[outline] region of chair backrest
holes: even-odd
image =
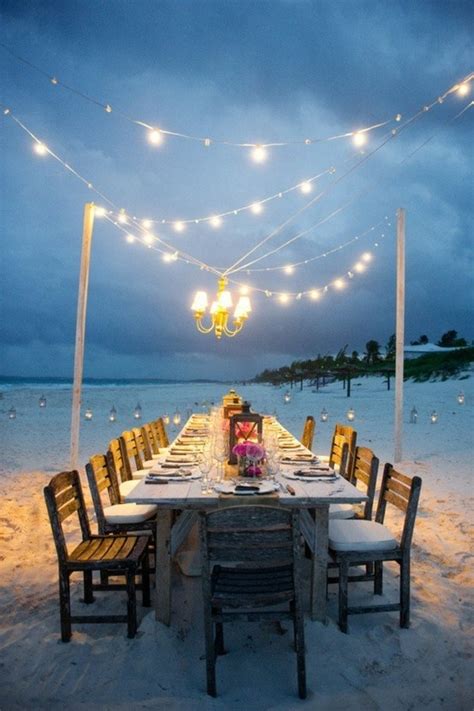
[[[137,445],[137,442],[133,431],[123,431],[119,439],[122,447],[122,455],[123,459],[127,459],[130,465],[131,471],[143,469],[143,464],[141,454]]]
[[[376,457],[371,449],[364,447],[356,447],[354,462],[354,466],[351,476],[351,481],[356,487],[364,489],[368,499],[364,507],[364,519],[371,520],[372,516],[373,504],[379,465],[379,459]]]
[[[143,427],[140,428],[133,428],[132,432],[135,438],[136,445],[142,459],[143,460],[152,460],[152,453],[150,445],[146,434]]]
[[[123,452],[124,448],[119,437],[110,441],[107,453],[107,459],[109,466],[113,468],[117,476],[121,482],[127,481],[132,479],[132,475],[130,463],[127,456],[124,456]]]
[[[161,417],[152,422],[152,426],[155,428],[155,432],[157,435],[160,443],[160,447],[164,448],[169,446],[169,439],[166,430],[164,422],[162,417]]]
[[[63,527],[63,522],[72,515],[77,514],[79,521],[83,540],[87,540],[91,537],[91,533],[80,480],[77,470],[62,472],[54,476],[44,490],[44,494],[54,538],[58,557],[60,563],[66,563],[68,556],[67,547]]]
[[[159,440],[155,432],[151,422],[144,424],[142,428],[143,431],[146,436],[149,445],[151,450],[152,455],[155,454],[159,454],[159,450],[160,446]]]
[[[329,459],[329,466],[333,468],[337,467],[340,475],[349,480],[350,472],[348,468],[348,464],[349,446],[345,437],[340,434],[334,434],[332,441]]]
[[[311,450],[312,448],[315,429],[315,421],[313,416],[307,416],[304,427],[302,436],[301,438],[301,442],[307,449]]]
[[[405,514],[405,519],[401,539],[401,548],[409,548],[411,544],[419,499],[422,481],[420,477],[416,476],[412,478],[394,469],[392,464],[386,463],[384,469],[376,516],[375,520],[379,523],[383,523],[385,514],[387,502],[391,504],[400,510]]]
[[[344,436],[348,444],[348,461],[347,466],[349,472],[352,472],[354,464],[355,450],[356,446],[357,434],[356,430],[350,426],[339,423],[336,423],[333,438],[337,435],[341,435]]]
[[[200,512],[203,574],[208,575],[209,565],[212,561],[239,563],[239,567],[271,567],[293,563],[300,550],[299,520],[297,511],[265,506],[247,506],[231,506],[207,513]]]
[[[118,483],[116,474],[113,468],[109,466],[106,455],[97,454],[91,457],[85,468],[88,480],[97,520],[99,530],[100,534],[105,532],[106,524],[103,507],[102,494],[106,490],[110,504],[114,505],[120,503],[120,497]]]

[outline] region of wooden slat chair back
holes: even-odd
[[[169,439],[167,434],[165,425],[162,416],[154,421],[153,420],[152,425],[155,429],[158,439],[160,443],[160,447],[165,448],[169,446]]]
[[[353,469],[354,465],[355,451],[357,439],[357,433],[355,429],[350,426],[339,423],[336,423],[333,438],[339,435],[344,436],[348,444],[348,453],[347,470],[351,476]]]
[[[307,416],[304,427],[302,436],[301,438],[301,442],[307,449],[312,450],[315,428],[315,421],[313,416]]]
[[[202,573],[206,651],[207,691],[211,696],[216,696],[216,682],[215,669],[216,655],[224,653],[223,623],[232,620],[291,619],[293,623],[297,658],[298,690],[301,698],[305,698],[306,690],[303,613],[301,603],[301,542],[298,512],[265,506],[231,506],[220,510],[200,514]]]
[[[332,440],[331,449],[329,457],[329,467],[338,469],[340,475],[349,480],[350,473],[348,466],[349,446],[344,435],[334,434]]]
[[[96,536],[91,534],[78,472],[74,470],[57,474],[44,489],[44,494],[58,556],[59,576],[61,638],[63,642],[69,642],[72,632],[72,623],[95,623],[127,622],[128,636],[134,638],[137,628],[135,577],[141,569],[143,600],[143,606],[150,606],[148,555],[148,536]],[[127,615],[72,615],[70,597],[70,575],[74,572],[82,572],[84,583],[84,603],[91,604],[94,600],[93,591],[100,590],[124,589],[123,585],[94,583],[92,574],[96,571],[126,576],[127,603]],[[69,552],[63,527],[64,521],[75,514],[78,516],[82,541]]]
[[[141,470],[143,469],[143,460],[133,431],[123,431],[119,439],[122,447],[122,458],[127,458],[131,468],[132,476],[134,471]]]
[[[133,428],[132,431],[135,438],[135,442],[141,458],[143,466],[149,466],[152,461],[152,453],[149,441],[143,427],[138,428]]]
[[[130,464],[128,457],[123,457],[123,448],[119,438],[117,438],[110,441],[107,456],[109,466],[114,468],[114,470],[119,479],[119,483],[130,481],[132,478],[132,474]]]
[[[160,444],[151,422],[144,424],[142,428],[143,432],[147,439],[151,452],[152,457],[155,455],[159,455]]]
[[[409,628],[410,616],[410,551],[422,482],[418,476],[412,478],[394,469],[391,463],[385,464],[375,521],[332,521],[329,525],[329,548],[330,558],[339,567],[339,625],[342,631],[347,632],[347,618],[349,614],[395,611],[400,612],[400,627]],[[398,603],[352,607],[348,605],[348,582],[369,580],[374,582],[374,594],[383,595],[383,565],[384,561],[396,561],[400,567],[400,595]],[[393,505],[404,514],[403,530],[398,541],[384,524],[387,504]],[[374,571],[363,575],[349,575],[349,566],[374,563]]]
[[[363,518],[371,521],[379,464],[379,459],[376,457],[371,449],[364,447],[356,447],[354,461],[354,467],[352,471],[351,482],[360,489],[363,489],[368,498],[365,504],[362,516],[356,514],[356,518]]]
[[[154,533],[156,526],[156,507],[147,505],[125,504],[121,503],[118,480],[114,468],[109,463],[107,456],[99,454],[92,456],[86,466],[86,471],[100,534],[121,533],[143,531]],[[106,494],[108,498],[104,509],[103,497]]]

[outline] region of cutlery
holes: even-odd
[[[295,496],[296,493],[294,488],[289,484],[288,485],[287,483],[286,488],[288,492],[291,496]]]

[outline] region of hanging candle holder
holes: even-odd
[[[413,424],[417,424],[418,414],[416,407],[412,407],[412,408],[410,412],[410,417],[409,422]]]
[[[174,414],[173,417],[173,424],[177,426],[178,425],[180,424],[181,420],[181,415],[178,409],[177,409]]]
[[[47,403],[46,398],[44,395],[41,395],[38,402],[40,408],[45,408]]]
[[[291,395],[289,391],[286,391],[283,398],[285,404],[288,404],[291,400]]]
[[[437,423],[438,419],[438,414],[434,409],[431,413],[430,418],[431,423],[433,424]]]
[[[162,418],[165,425],[169,425],[170,421],[170,417],[168,413],[165,413]]]
[[[465,402],[465,396],[463,392],[464,391],[460,391],[457,397],[457,401],[459,405],[463,405]]]
[[[13,406],[9,409],[8,414],[8,418],[14,420],[12,419],[16,419],[16,410]]]
[[[117,418],[117,412],[115,407],[113,405],[109,413],[109,418],[108,418],[110,422],[115,422]]]
[[[328,412],[325,407],[321,410],[320,417],[321,422],[327,422],[328,420]]]
[[[92,420],[93,416],[93,413],[91,409],[89,408],[88,407],[85,411],[84,416],[85,420],[89,421]]]
[[[346,416],[348,421],[353,422],[355,419],[355,412],[353,408],[351,408],[347,411]]]
[[[142,415],[142,409],[139,403],[138,402],[134,410],[133,415],[134,419],[138,420],[141,419]]]

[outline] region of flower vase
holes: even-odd
[[[238,475],[242,477],[259,477],[263,474],[261,468],[257,462],[253,459],[249,457],[243,456],[238,456]]]

